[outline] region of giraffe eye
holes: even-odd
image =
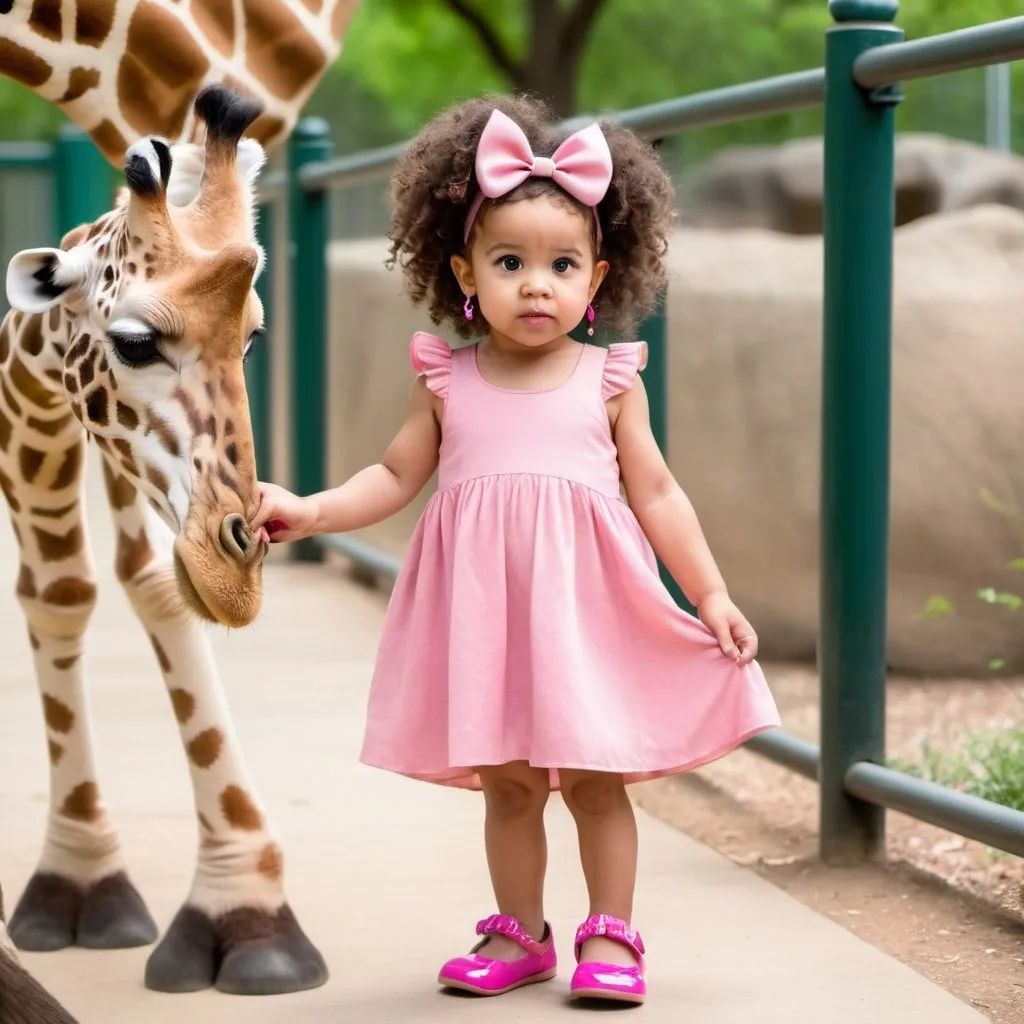
[[[137,368],[162,359],[158,345],[159,335],[147,325],[135,320],[123,320],[111,325],[107,333],[117,358],[124,364],[130,367]]]
[[[247,360],[254,343],[266,333],[266,328],[261,326],[254,329],[247,340],[243,350],[243,363]]]

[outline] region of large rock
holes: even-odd
[[[776,146],[739,146],[722,149],[701,169],[681,211],[681,221],[689,227],[714,228],[760,227],[790,234],[821,234],[823,217],[823,142],[819,136],[788,141]],[[998,203],[1024,210],[1024,158],[968,142],[930,133],[905,133],[896,136],[895,155],[896,222],[900,225],[940,212],[948,212],[988,203]]]
[[[1000,206],[983,206],[918,221],[896,232],[889,657],[893,670],[938,675],[984,673],[990,658],[1006,658],[1007,670],[1024,668],[1024,616],[982,604],[975,595],[980,586],[1021,587],[1024,575],[1004,568],[1009,559],[1022,554],[1023,536],[978,499],[984,486],[1005,501],[1024,501],[1024,340],[1021,336],[1021,282],[1024,278],[1024,214]],[[794,237],[763,230],[682,231],[675,237],[670,264],[670,466],[693,501],[734,596],[759,629],[765,658],[814,659],[818,623],[818,507],[821,343],[822,246],[820,237]],[[411,331],[431,325],[402,298],[400,274],[383,268],[384,243],[378,240],[331,245],[331,478],[340,480],[380,457],[401,421],[412,378],[406,355]],[[400,554],[427,493],[404,513],[366,533],[366,538]],[[934,620],[919,617],[929,597],[937,592],[953,600],[955,615]]]

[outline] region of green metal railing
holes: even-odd
[[[80,223],[92,220],[109,207],[113,193],[113,171],[86,134],[69,122],[60,131],[54,143],[26,142],[0,143],[0,258],[5,266],[18,249],[46,244],[57,244],[64,233]],[[0,294],[0,316],[7,311],[6,296]]]
[[[831,0],[824,67],[686,97],[608,115],[653,142],[686,130],[825,104],[823,369],[820,510],[820,606],[821,748],[779,729],[759,735],[748,747],[820,784],[820,853],[829,862],[855,862],[880,856],[884,846],[885,807],[894,809],[1017,855],[1024,855],[1024,814],[885,768],[885,665],[888,541],[894,185],[894,113],[900,81],[1024,57],[1024,16],[907,43],[895,22],[897,0]],[[301,122],[290,141],[289,172],[267,175],[261,198],[288,197],[294,421],[290,440],[296,491],[307,494],[327,487],[325,421],[327,366],[327,244],[331,190],[386,179],[402,147],[394,147],[333,159],[327,125],[316,118]],[[667,434],[667,350],[663,310],[643,327],[652,352],[645,374],[655,435],[664,451]],[[394,578],[400,565],[393,557],[351,537],[327,536],[296,547],[296,558],[319,559],[332,548],[352,558],[365,570]],[[269,421],[268,395],[253,394],[255,420]]]

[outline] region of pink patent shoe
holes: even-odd
[[[475,933],[486,937],[468,955],[449,960],[441,969],[438,976],[438,984],[486,996],[499,995],[525,985],[549,980],[556,975],[557,961],[551,926],[545,922],[545,937],[542,942],[532,938],[515,918],[497,914],[478,922]],[[517,942],[525,951],[525,957],[512,961],[503,961],[483,956],[478,952],[483,946],[487,936],[498,934]]]
[[[578,964],[570,984],[570,998],[599,999],[632,1003],[644,1003],[646,992],[644,954],[645,948],[639,933],[620,919],[606,915],[594,915],[580,925],[575,938],[575,954]],[[587,940],[599,936],[617,941],[631,950],[637,958],[637,964],[631,967],[597,962],[579,962],[582,946]]]

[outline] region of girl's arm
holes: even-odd
[[[424,377],[418,377],[413,386],[405,422],[385,452],[381,462],[361,470],[340,486],[305,497],[299,497],[276,485],[260,483],[261,505],[251,525],[256,532],[265,526],[273,542],[291,541],[314,534],[347,532],[376,523],[393,515],[409,504],[427,483],[437,466],[441,431],[434,410],[435,397],[427,387]]]
[[[648,399],[642,380],[638,375],[633,385],[610,403],[614,417],[613,432],[623,481],[630,505],[655,553],[681,587],[687,598],[697,609],[703,622],[715,633],[725,653],[744,664],[756,656],[756,634],[730,600],[724,579],[715,562],[692,505],[667,466],[650,428]]]

